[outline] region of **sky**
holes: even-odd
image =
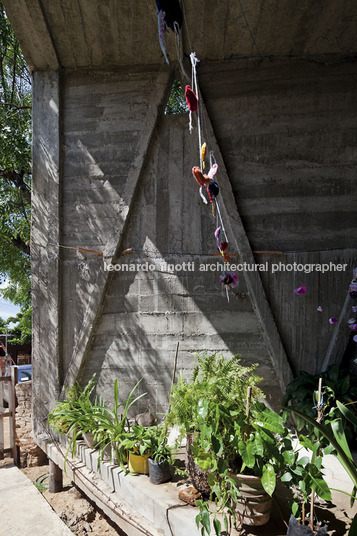
[[[15,316],[19,311],[20,313],[20,307],[17,306],[8,301],[3,299],[0,296],[0,318],[1,318],[5,320],[9,317],[11,316]]]
[[[20,313],[20,307],[12,304],[10,301],[2,299],[1,295],[0,298],[0,319],[1,317],[4,321],[5,320],[11,316],[15,316],[19,311]],[[6,286],[7,282],[5,281],[4,283],[0,284],[0,290]]]

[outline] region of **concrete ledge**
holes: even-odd
[[[69,455],[66,464],[66,472],[73,482],[111,518],[113,522],[130,536],[181,536],[200,536],[200,532],[197,528],[195,521],[198,509],[187,505],[178,499],[179,490],[187,486],[170,482],[156,486],[150,483],[148,476],[127,474],[119,467],[104,461],[98,464],[99,455],[97,451],[87,448],[83,442],[78,442],[77,455],[73,460]],[[41,441],[40,446],[57,465],[63,469],[65,460],[66,447]]]

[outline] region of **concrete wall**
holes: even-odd
[[[34,226],[34,355],[36,384],[35,393],[38,433],[45,424],[46,409],[51,407],[63,388],[78,379],[85,383],[96,371],[99,392],[110,402],[115,377],[124,398],[139,379],[143,378],[139,391],[149,393],[138,410],[166,411],[176,345],[180,341],[178,366],[188,375],[194,364],[191,352],[204,350],[239,353],[246,362],[258,362],[268,399],[276,407],[292,370],[305,369],[314,372],[320,369],[335,328],[328,323],[329,316],[340,315],[349,283],[356,244],[353,173],[355,158],[353,122],[355,79],[350,66],[326,66],[280,62],[242,67],[240,62],[222,66],[209,64],[200,66],[199,77],[207,110],[203,109],[203,133],[210,149],[214,149],[219,165],[220,203],[232,251],[239,253],[239,262],[267,261],[268,273],[243,273],[238,290],[227,299],[217,273],[199,271],[200,263],[216,263],[214,231],[218,224],[209,207],[202,204],[190,169],[199,163],[197,136],[188,132],[188,116],[163,116],[163,110],[172,82],[173,73],[163,68],[126,68],[104,71],[64,71],[60,78],[52,72],[35,73]],[[346,262],[347,271],[323,274],[270,273],[271,262]],[[104,270],[104,264],[136,265],[147,262],[157,267],[152,271],[114,272]],[[336,348],[330,362],[341,359],[350,330],[342,323]],[[193,262],[195,270],[172,273],[159,266],[163,262],[178,264]],[[306,296],[296,296],[292,291],[301,284],[309,287]],[[79,251],[78,247],[104,252],[102,256]],[[257,250],[280,250],[282,254],[253,253]],[[47,112],[53,115],[51,121],[40,121]],[[320,304],[324,313],[315,311]]]
[[[340,317],[356,260],[357,234],[356,185],[355,174],[357,159],[356,141],[357,130],[354,118],[357,112],[357,104],[354,97],[357,87],[355,67],[347,63],[330,65],[289,60],[289,62],[272,61],[245,65],[234,63],[223,66],[207,66],[200,70],[201,87],[232,185],[238,209],[253,250],[279,250],[282,255],[262,254],[255,257],[262,262],[289,264],[348,264],[344,271],[313,272],[309,274],[294,272],[262,272],[265,289],[285,347],[294,371],[305,370],[316,373],[321,369],[330,342],[337,329],[328,323],[330,316]],[[338,344],[333,348],[331,363],[341,360],[351,333],[347,326],[347,318],[353,316],[350,305],[345,313]],[[292,290],[301,285],[308,286],[307,294],[302,297],[292,294]],[[322,313],[315,311],[319,305],[324,309]]]

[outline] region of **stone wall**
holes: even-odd
[[[33,438],[32,431],[32,382],[27,382],[25,383],[20,383],[16,385],[16,395],[18,404],[16,410],[16,443],[20,448],[20,463],[22,467],[29,467],[41,465],[46,462],[47,458],[45,454],[36,444]]]

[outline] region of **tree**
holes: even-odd
[[[184,92],[178,80],[174,80],[170,96],[168,102],[166,106],[165,112],[167,115],[185,113],[189,110],[187,106]]]
[[[1,292],[4,297],[21,306],[21,312],[15,320],[24,328],[23,341],[29,338],[29,321],[31,317],[30,224],[31,196],[31,77],[17,40],[5,13],[2,1],[0,0],[0,281],[9,280],[9,286]]]

